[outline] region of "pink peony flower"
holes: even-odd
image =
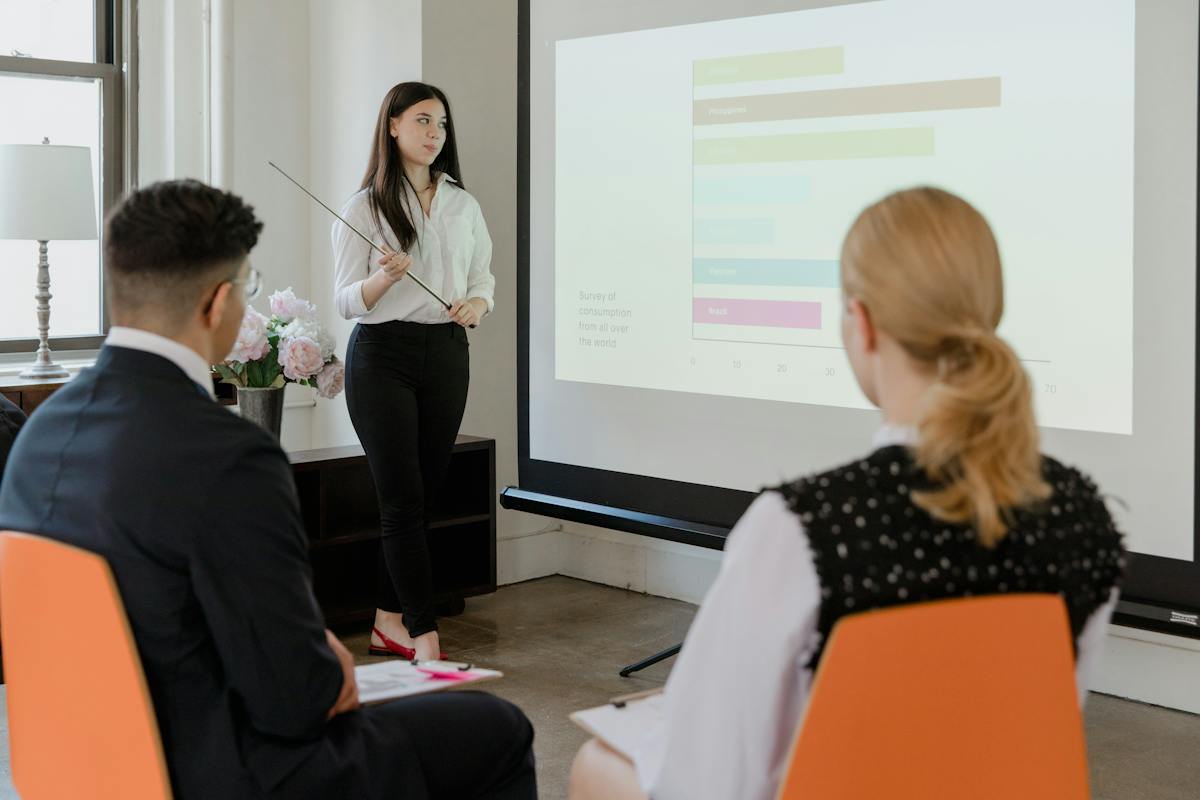
[[[320,345],[309,337],[290,337],[279,341],[278,355],[279,361],[286,378],[295,381],[303,381],[312,377],[322,370],[324,365]]]
[[[287,323],[297,318],[306,319],[313,319],[316,315],[316,307],[307,301],[296,297],[291,287],[284,290],[277,291],[270,296],[269,301],[272,314],[279,318],[282,322]]]
[[[268,318],[247,305],[237,339],[230,353],[226,356],[225,361],[246,363],[265,357],[270,351],[270,345],[267,335],[267,326]]]
[[[337,396],[344,388],[344,363],[335,358],[316,375],[317,384],[316,388],[318,396],[327,399],[331,399]]]

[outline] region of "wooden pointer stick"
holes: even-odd
[[[281,174],[340,221],[361,238],[371,247],[384,255],[390,255],[377,245],[373,241],[321,200],[272,161],[268,161],[269,165],[276,169]],[[417,284],[434,298],[448,311],[452,306],[416,275],[409,271],[404,274],[413,279]],[[475,324],[469,327],[475,328]]]

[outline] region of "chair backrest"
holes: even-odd
[[[780,800],[829,800],[961,798],[976,800],[1088,800],[1088,782],[1085,743],[1076,690],[1071,634],[1064,603],[1055,595],[1019,594],[921,603],[849,616],[837,623],[822,658],[779,796]]]
[[[7,532],[0,533],[0,639],[3,643],[13,781],[23,800],[78,797],[135,800],[169,800],[171,793],[156,718],[128,621],[108,564],[97,554],[37,536]]]

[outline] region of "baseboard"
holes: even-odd
[[[1112,625],[1093,680],[1093,691],[1188,712],[1200,714],[1200,640]]]
[[[717,551],[588,526],[565,525],[560,574],[585,580],[698,604],[702,600],[718,571],[721,554]]]
[[[564,532],[555,528],[497,541],[497,582],[501,585],[521,582],[560,573],[565,545]]]
[[[642,537],[606,529],[577,525],[542,530],[499,540],[497,544],[498,583],[504,585],[557,574],[592,582],[699,604],[718,572],[721,554],[716,551]]]

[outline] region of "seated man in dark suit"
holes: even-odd
[[[270,435],[213,402],[208,366],[230,352],[244,314],[246,285],[256,282],[246,258],[262,227],[240,198],[193,181],[158,183],[131,195],[109,219],[105,237],[106,284],[114,326],[94,368],[86,370],[42,405],[18,439],[0,495],[0,527],[48,536],[103,555],[112,567],[138,645],[156,712],[176,798],[533,798],[532,728],[519,709],[490,695],[470,692],[422,696],[359,709],[351,655],[323,625],[314,596],[296,490],[287,458]],[[46,620],[60,630],[69,642],[69,621]],[[87,669],[87,653],[63,653]]]
[[[0,480],[2,480],[7,460],[15,440],[18,431],[26,420],[26,416],[20,408],[0,394]]]

